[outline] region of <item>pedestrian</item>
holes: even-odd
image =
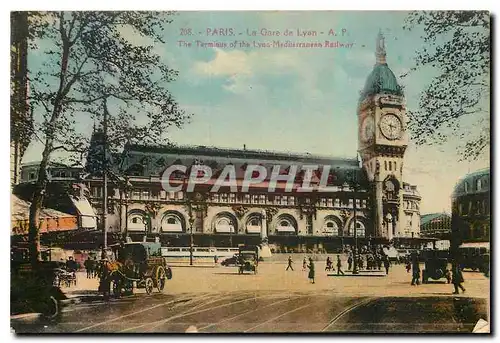
[[[360,270],[364,268],[364,261],[362,257],[360,256],[358,259],[358,266]]]
[[[337,275],[341,275],[339,274],[345,275],[343,271],[341,269],[342,265],[340,257],[340,255],[337,255]]]
[[[293,261],[291,255],[289,255],[288,260],[288,265],[286,269],[287,272],[289,268],[290,269],[293,271],[294,270],[292,265],[293,263]]]
[[[86,275],[87,279],[90,279],[92,277],[93,271],[92,265],[92,261],[89,256],[85,261],[84,264],[84,266],[86,270]]]
[[[93,278],[97,278],[99,277],[100,269],[100,264],[98,260],[97,261],[97,256],[94,256],[93,265],[93,269],[94,273]]]
[[[386,256],[385,256],[383,261],[386,272],[386,275],[388,275],[390,264],[389,258]]]
[[[455,262],[452,268],[453,269],[452,274],[452,281],[454,286],[454,290],[453,294],[459,294],[459,288],[461,289],[463,293],[466,291],[462,284],[464,281],[462,272],[459,263]]]
[[[450,284],[452,280],[452,272],[448,269],[446,269],[445,273],[445,277],[447,280],[447,284]]]
[[[309,258],[309,266],[308,264],[309,271],[308,276],[309,280],[312,280],[312,284],[316,283],[315,282],[315,269],[314,264],[312,258]]]
[[[413,256],[412,267],[412,278],[411,285],[419,285],[420,283],[420,268],[417,256],[415,256],[417,255]]]
[[[328,255],[326,262],[325,272],[326,271],[331,271],[332,269],[332,262],[329,256]]]
[[[306,271],[307,265],[307,261],[305,256],[303,259],[302,271]]]
[[[350,271],[352,269],[353,259],[351,254],[349,252],[347,263],[348,261],[348,270]]]
[[[217,264],[218,262],[218,258],[216,254],[214,257],[214,264]]]
[[[409,273],[411,269],[411,262],[409,261],[407,261],[406,265],[406,269],[407,273]]]

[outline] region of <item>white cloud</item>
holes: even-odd
[[[189,79],[195,79],[200,76],[205,77],[219,77],[227,79],[227,84],[223,86],[224,89],[231,92],[240,94],[246,92],[250,89],[262,88],[266,85],[259,85],[255,77],[268,74],[290,73],[295,72],[300,74],[304,71],[302,62],[297,54],[290,51],[282,51],[269,49],[248,51],[238,50],[223,50],[215,47],[215,57],[211,60],[207,62],[201,61],[195,62],[191,72],[195,75]]]
[[[254,67],[252,64],[252,54],[248,54],[243,51],[239,50],[225,51],[221,49],[215,49],[216,54],[214,59],[208,62],[196,62],[194,65],[194,70],[197,74],[210,77],[225,76],[246,75],[252,75],[253,73],[252,68]]]

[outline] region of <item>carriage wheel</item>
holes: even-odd
[[[147,277],[145,280],[145,289],[147,294],[150,295],[152,292],[154,286],[153,279],[151,277]]]
[[[159,292],[162,292],[165,286],[166,277],[166,273],[164,268],[163,266],[159,266],[156,271],[156,285],[157,287]]]

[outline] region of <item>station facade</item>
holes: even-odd
[[[334,251],[344,245],[354,244],[355,238],[364,245],[394,242],[399,239],[418,239],[420,235],[420,196],[416,187],[403,181],[404,155],[408,142],[406,108],[403,92],[387,63],[384,39],[380,34],[377,40],[375,66],[368,77],[357,107],[358,133],[358,156],[348,158],[241,149],[224,149],[200,146],[152,146],[127,144],[121,153],[108,162],[112,170],[108,186],[108,212],[106,224],[110,236],[139,240],[157,236],[164,245],[187,246],[192,238],[196,246],[235,246],[241,243],[258,244],[265,240],[277,251]],[[86,199],[92,204],[93,212],[87,211],[86,216],[102,217],[103,185],[99,162],[102,158],[102,131],[96,130],[93,135],[85,169],[86,177],[74,183],[71,196],[78,199]],[[258,165],[267,171],[267,177],[259,184],[252,184],[248,190],[223,186],[215,192],[210,192],[214,181],[227,166],[232,166],[239,186],[249,165]],[[186,174],[195,166],[208,166],[212,172],[212,179],[188,191]],[[282,176],[296,170],[291,189],[286,189],[285,184],[278,182],[276,188],[269,191],[269,176],[277,165]],[[168,181],[180,187],[175,191],[167,191],[161,183],[165,170],[174,165],[186,166],[187,173],[173,173]],[[314,191],[302,192],[298,190],[307,176]],[[319,166],[308,177],[304,172],[304,166]],[[323,180],[328,187],[328,191],[318,191],[317,187]],[[99,221],[95,224],[98,230],[104,225]],[[55,177],[68,177],[59,173]]]

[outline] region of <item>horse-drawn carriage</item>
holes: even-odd
[[[165,259],[161,254],[161,244],[150,242],[134,242],[111,246],[111,252],[102,264],[100,289],[105,295],[110,294],[112,289],[115,296],[120,296],[123,290],[126,293],[133,293],[134,283],[136,288],[144,288],[147,294],[151,294],[156,287],[161,293],[165,286],[166,280],[172,278],[172,272]]]

